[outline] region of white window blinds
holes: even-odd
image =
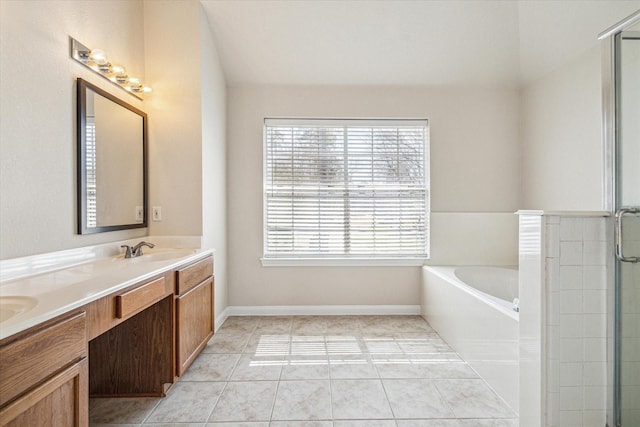
[[[86,151],[85,155],[86,161],[85,168],[86,172],[87,198],[87,227],[97,227],[97,172],[96,147],[95,128],[95,120],[93,116],[88,116],[86,122]]]
[[[265,119],[264,201],[265,205],[264,259],[327,258],[428,258],[428,125],[426,120],[329,120]]]

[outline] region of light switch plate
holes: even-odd
[[[154,206],[152,209],[152,217],[153,221],[162,221],[162,208],[157,206]]]

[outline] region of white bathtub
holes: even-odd
[[[518,346],[518,322],[519,314],[514,310],[513,301],[518,295],[518,272],[516,268],[500,267],[468,267],[464,266],[446,267],[423,267],[421,301],[421,314],[446,342],[453,347],[494,389],[517,413],[518,409],[519,355]]]

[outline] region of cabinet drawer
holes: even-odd
[[[117,296],[125,296],[125,310],[127,301],[127,294],[136,290],[141,286],[146,286],[142,281],[142,285],[136,284],[131,286],[126,290],[103,297],[86,305],[84,308],[87,314],[87,332],[88,340],[92,340],[110,329],[125,321],[130,317],[148,307],[142,307],[128,316],[118,317],[118,308],[119,306]],[[175,275],[173,271],[167,272],[160,278],[164,278],[164,297],[168,296],[173,294],[175,286]],[[153,281],[145,284],[151,283],[157,279],[157,276]]]
[[[130,315],[162,299],[165,295],[165,277],[161,277],[155,280],[129,291],[116,296],[116,316],[121,319]]]
[[[176,294],[180,295],[183,294],[209,277],[213,275],[213,257],[208,257],[177,271],[178,280],[176,286]]]
[[[0,347],[0,370],[2,377],[0,384],[0,407],[6,403],[42,381],[60,369],[86,356],[87,352],[86,329],[86,317],[84,312],[45,327],[36,331],[28,330],[25,336]]]

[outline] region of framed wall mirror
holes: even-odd
[[[82,79],[77,79],[77,200],[78,234],[88,234],[127,229],[147,227],[147,114],[140,110]]]

